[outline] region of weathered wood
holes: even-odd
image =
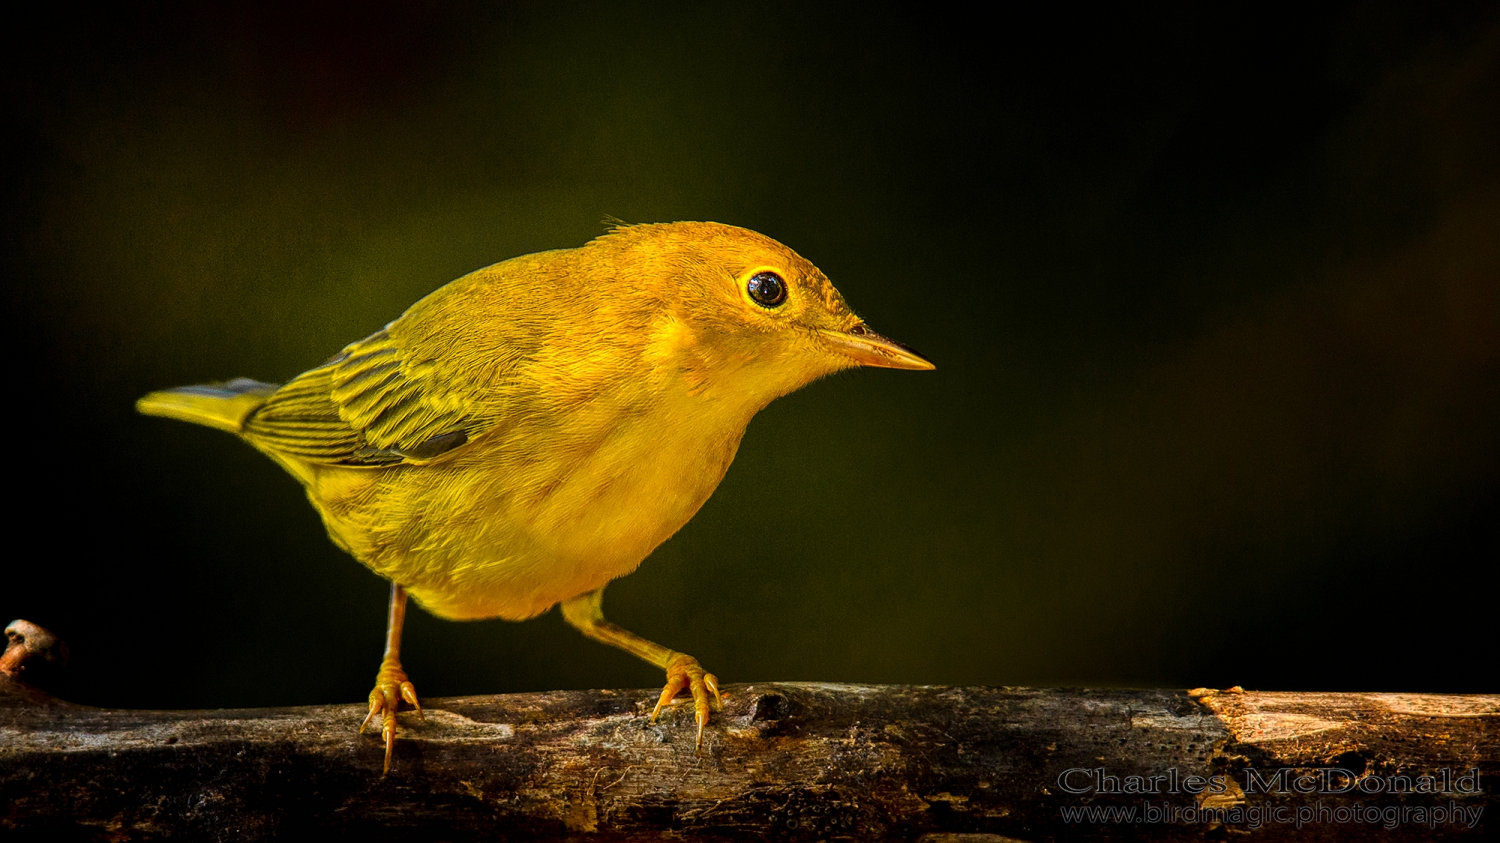
[[[125,711],[94,709],[58,701],[0,677],[0,836],[45,839],[261,839],[292,834],[410,840],[525,839],[819,839],[1032,840],[1101,838],[1202,839],[1253,829],[1252,840],[1425,840],[1482,836],[1496,825],[1489,815],[1500,761],[1500,697],[1408,694],[1326,694],[869,686],[793,683],[734,685],[695,756],[690,710],[670,710],[653,726],[647,718],[654,691],[578,691],[427,700],[426,722],[407,712],[392,774],[382,779],[378,740],[356,734],[362,705],[207,711]],[[1136,822],[1067,816],[1066,810],[1136,810]],[[1304,773],[1324,776],[1323,791],[1348,786],[1349,792],[1297,792]],[[1190,812],[1146,822],[1152,806]],[[1239,810],[1216,821],[1205,809]],[[1345,768],[1358,779],[1324,771]]]

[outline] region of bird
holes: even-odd
[[[819,268],[780,242],[751,230],[715,222],[617,223],[583,246],[518,256],[465,275],[421,299],[393,322],[282,385],[243,378],[155,391],[137,401],[139,412],[201,424],[235,434],[279,464],[301,484],[335,544],[391,584],[385,649],[360,732],[379,719],[389,774],[403,702],[421,716],[420,700],[400,660],[400,644],[408,597],[443,619],[530,619],[558,605],[565,620],[585,636],[634,654],[667,674],[651,721],[685,689],[692,697],[699,752],[712,701],[722,708],[718,679],[694,659],[611,624],[602,612],[606,584],[629,573],[692,518],[725,476],[751,418],[776,398],[832,373],[859,366],[928,371],[936,367],[918,352],[869,330]]]

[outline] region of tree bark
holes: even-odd
[[[1500,761],[1500,696],[928,687],[777,683],[728,686],[724,710],[716,712],[697,755],[690,706],[667,710],[655,725],[647,719],[655,691],[575,691],[428,700],[425,721],[404,711],[393,771],[382,778],[379,739],[355,732],[365,710],[359,705],[212,711],[105,710],[64,703],[0,674],[0,836],[54,840],[246,839],[356,835],[365,840],[580,839],[918,839],[935,841],[1242,837],[1270,840],[1424,840],[1483,836],[1497,826],[1489,815]]]

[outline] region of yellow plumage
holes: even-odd
[[[416,701],[398,661],[400,606],[407,590],[427,609],[445,618],[529,618],[562,601],[566,617],[584,632],[668,668],[670,693],[687,686],[695,693],[700,735],[714,681],[696,662],[608,624],[599,612],[599,592],[610,580],[628,573],[691,518],[723,478],[750,418],[773,399],[830,372],[857,365],[931,369],[925,359],[866,330],[818,268],[771,238],[715,222],[623,226],[581,247],[522,256],[472,273],[428,295],[390,325],[280,387],[248,380],[156,392],[140,400],[139,410],[233,431],[285,467],[302,483],[335,543],[394,584],[391,641],[371,705],[386,723],[387,759],[394,730],[395,693]]]

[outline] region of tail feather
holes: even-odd
[[[279,385],[265,383],[245,378],[237,378],[226,383],[185,386],[151,393],[138,400],[135,408],[143,414],[172,418],[199,424],[234,433],[240,432],[247,417],[279,389]]]

